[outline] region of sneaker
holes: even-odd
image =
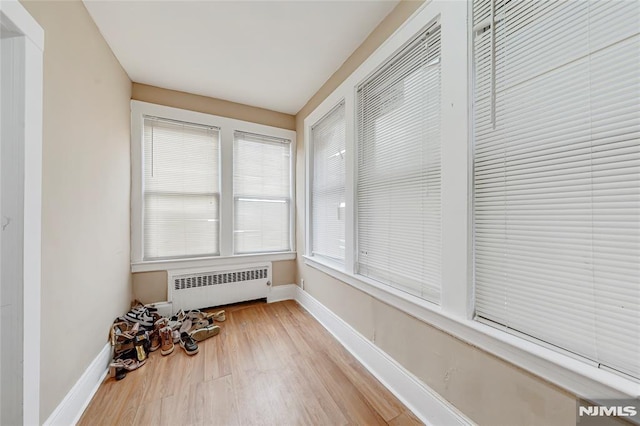
[[[148,307],[142,306],[137,306],[125,314],[125,320],[132,322],[137,323],[144,327],[152,327],[154,323],[157,318],[153,314]]]
[[[185,351],[189,355],[194,355],[198,353],[199,349],[197,344],[193,338],[186,332],[183,332],[180,336],[180,345]]]
[[[159,349],[161,345],[161,339],[159,334],[159,330],[155,329],[149,334],[150,345],[149,346],[149,352],[153,352]]]
[[[159,332],[161,340],[161,344],[160,349],[162,355],[165,356],[171,354],[174,350],[174,343],[171,330],[169,327],[165,327],[161,329],[160,328]]]

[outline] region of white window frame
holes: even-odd
[[[408,314],[559,386],[581,398],[637,398],[640,394],[640,384],[634,381],[597,367],[584,359],[555,350],[523,337],[513,335],[474,320],[473,282],[472,169],[472,113],[471,103],[473,91],[471,2],[454,2],[447,0],[434,0],[423,5],[312,112],[304,120],[306,178],[305,185],[306,194],[304,263],[352,286]],[[421,31],[437,20],[440,24],[441,30],[442,167],[442,292],[439,306],[355,273],[355,232],[354,199],[356,133],[355,110],[356,87]],[[343,99],[345,103],[346,135],[346,219],[345,228],[346,248],[344,265],[310,255],[311,234],[310,207],[312,156],[311,127]]]
[[[250,261],[274,261],[295,259],[295,193],[294,188],[296,140],[295,131],[224,117],[144,102],[131,100],[131,150],[132,172],[131,203],[131,272],[161,271],[171,269],[241,264]],[[143,154],[144,132],[144,115],[218,127],[220,132],[220,227],[219,256],[153,260],[144,260],[143,193],[144,180],[143,176],[144,160]],[[290,231],[290,251],[273,253],[233,254],[233,140],[235,131],[240,131],[265,135],[291,140],[291,154],[290,171],[291,175]]]
[[[354,117],[353,98],[350,108],[344,98],[340,98],[328,111],[320,110],[324,113],[320,115],[319,107],[304,120],[305,134],[310,143],[305,151],[305,176],[306,200],[305,210],[307,213],[305,219],[305,248],[306,246],[305,255],[332,265],[339,269],[344,268],[344,264],[349,264],[353,262],[352,256],[353,252],[353,241],[348,241],[347,232],[350,232],[349,224],[351,224],[353,219],[353,212],[348,213],[345,207],[345,257],[344,261],[340,261],[323,256],[314,256],[312,252],[313,228],[312,209],[312,190],[313,184],[314,162],[312,129],[317,124],[327,115],[340,105],[344,103],[345,113],[345,206],[354,200],[346,198],[353,195],[353,179],[351,179],[349,174],[351,167],[346,165],[353,164],[352,152],[347,153],[346,144],[350,137],[354,135]]]

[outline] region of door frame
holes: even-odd
[[[13,101],[18,108],[24,108],[24,127],[18,130],[19,136],[24,142],[24,203],[23,304],[22,308],[23,322],[23,424],[40,424],[40,383],[41,305],[40,299],[41,285],[41,223],[42,191],[42,135],[44,31],[35,20],[17,0],[1,0],[0,5],[0,21],[1,25],[24,38],[24,93],[15,97]]]

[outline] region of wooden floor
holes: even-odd
[[[163,357],[158,351],[151,354],[145,366],[128,374],[124,380],[105,379],[81,419],[79,425],[281,425],[410,425],[422,423],[368,372],[309,314],[293,300],[269,304],[255,302],[227,307],[227,320],[221,324],[222,330],[219,335],[200,343],[200,352],[194,356],[187,356],[178,345],[173,354]]]

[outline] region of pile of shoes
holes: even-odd
[[[110,364],[109,371],[110,377],[120,380],[124,378],[128,372],[138,369],[145,364],[150,353],[159,350],[163,357],[172,353],[178,343],[187,355],[196,355],[199,350],[197,343],[219,334],[221,329],[215,322],[222,322],[226,319],[224,310],[211,313],[194,310],[186,312],[181,310],[171,317],[163,317],[157,314],[157,309],[134,300],[131,310],[123,316],[116,319],[111,327],[110,340],[113,350],[113,360]]]

